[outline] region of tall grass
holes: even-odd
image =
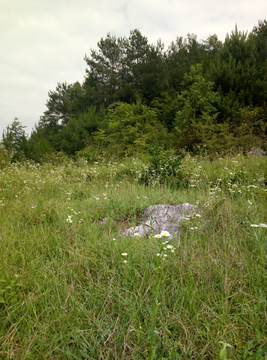
[[[246,158],[242,156],[221,159],[211,162],[206,159],[186,156],[182,164],[182,170],[189,183],[188,189],[175,190],[156,183],[152,186],[141,185],[138,180],[145,166],[140,160],[131,159],[116,163],[79,164],[66,160],[56,166],[49,163],[39,166],[28,163],[23,165],[15,164],[0,171],[0,359],[148,359],[151,353],[151,343],[154,359],[221,359],[263,359],[267,350],[266,272],[267,268],[267,229],[263,227],[252,227],[251,224],[267,223],[267,162],[266,158]],[[141,221],[142,212],[147,206],[155,204],[179,204],[187,202],[198,206],[200,215],[183,220],[179,235],[169,243],[176,249],[174,253],[169,252],[167,257],[158,257],[158,243],[153,234],[146,238],[127,238],[119,235],[123,230]],[[102,218],[108,218],[106,227],[101,224]],[[155,302],[157,311],[153,321]]]

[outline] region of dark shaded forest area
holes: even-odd
[[[250,33],[239,32],[237,27],[221,42],[215,34],[200,42],[195,34],[188,34],[186,38],[179,37],[165,50],[161,40],[155,44],[149,44],[148,39],[138,30],[131,31],[129,37],[117,38],[109,34],[98,42],[96,50],[92,50],[84,59],[87,65],[84,83],[76,82],[72,84],[58,83],[56,89],[49,92],[45,111],[28,138],[25,134],[24,127],[18,119],[14,120],[3,133],[2,148],[11,155],[11,162],[29,158],[39,163],[59,153],[77,157],[82,156],[89,161],[94,161],[102,156],[116,158],[146,153],[151,145],[157,145],[165,149],[183,150],[195,153],[204,153],[212,156],[224,154],[230,151],[241,151],[246,153],[253,147],[260,147],[266,150],[267,138],[267,20],[259,22]]]

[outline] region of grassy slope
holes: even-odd
[[[155,238],[119,238],[120,231],[136,223],[144,209],[151,204],[177,204],[188,202],[199,206],[201,217],[183,221],[180,236],[170,243],[176,248],[160,265],[161,276],[154,348],[158,359],[218,359],[222,341],[230,344],[228,355],[230,359],[264,359],[259,354],[263,347],[267,348],[266,276],[267,262],[267,228],[251,228],[250,224],[267,223],[267,193],[264,183],[267,179],[267,159],[238,157],[234,159],[223,159],[212,162],[199,158],[185,158],[183,166],[191,185],[188,189],[172,190],[161,186],[147,187],[140,185],[137,180],[143,165],[135,160],[116,164],[75,165],[68,161],[55,167],[48,164],[38,167],[31,165],[15,165],[0,172],[0,290],[0,299],[6,303],[0,304],[0,359],[144,359],[148,357],[151,320],[150,310],[155,292],[156,273],[149,261],[157,262],[158,246]],[[104,227],[99,223],[104,216],[114,220]],[[123,263],[122,252],[127,252],[127,264]],[[65,221],[71,214],[72,224]]]

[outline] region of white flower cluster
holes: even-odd
[[[67,216],[69,217],[65,220],[69,223],[72,223],[72,219],[70,218],[73,216]]]
[[[252,227],[256,227],[267,228],[267,224],[262,223],[258,224],[260,225],[254,224],[249,225]]]

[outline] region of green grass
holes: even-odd
[[[228,343],[227,359],[263,359],[267,348],[266,274],[267,266],[267,228],[252,228],[251,224],[267,223],[267,159],[242,157],[219,159],[211,163],[206,159],[187,156],[183,161],[183,172],[190,183],[188,187],[175,190],[156,183],[152,186],[144,186],[137,182],[145,165],[135,159],[126,160],[122,163],[76,164],[70,160],[54,167],[50,163],[39,166],[29,164],[9,166],[0,171],[0,359],[148,359],[153,348],[153,359],[219,359],[223,343]],[[180,234],[169,243],[175,247],[175,253],[169,252],[167,258],[156,257],[160,247],[153,235],[147,238],[127,238],[119,236],[121,231],[139,222],[144,208],[154,204],[180,204],[186,202],[199,206],[199,216],[182,222]],[[151,342],[151,326],[156,309],[156,315],[153,344]],[[109,219],[106,228],[99,223],[105,216]],[[123,263],[123,252],[127,253],[127,263]],[[72,224],[65,221],[72,215]],[[159,290],[155,298],[157,286]]]

